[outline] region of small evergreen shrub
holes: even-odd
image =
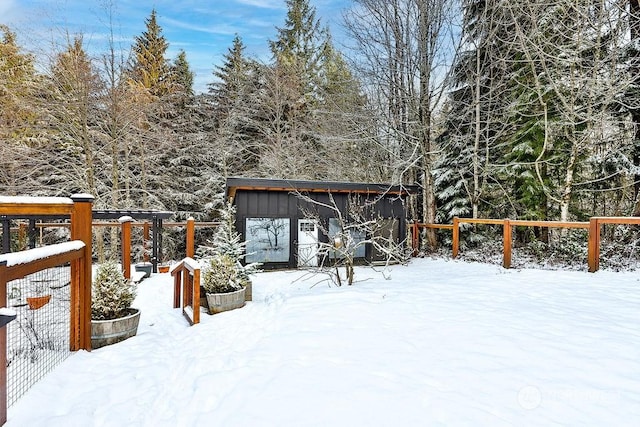
[[[217,228],[210,246],[199,246],[198,251],[199,255],[204,259],[210,259],[210,263],[205,270],[203,277],[206,278],[210,270],[215,266],[223,268],[228,268],[227,264],[231,264],[235,270],[235,274],[244,287],[250,283],[250,275],[259,272],[260,263],[250,263],[245,265],[241,264],[245,257],[246,241],[242,241],[240,233],[238,233],[235,227],[235,217],[236,209],[232,204],[228,203],[220,212],[221,223]]]
[[[236,261],[227,255],[217,255],[211,258],[209,265],[204,274],[203,281],[203,287],[207,293],[228,293],[240,290],[247,285],[247,280],[237,267]]]
[[[115,262],[111,261],[107,261],[99,266],[92,284],[92,300],[91,311],[93,320],[109,320],[119,318],[128,315],[132,304],[136,296],[136,285],[125,278],[123,273]]]

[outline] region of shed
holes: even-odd
[[[226,188],[227,197],[236,206],[236,228],[247,243],[247,262],[262,262],[264,268],[291,268],[317,265],[317,242],[328,242],[332,228],[336,227],[336,211],[325,206],[334,204],[343,215],[347,216],[349,203],[366,204],[368,215],[387,221],[389,230],[398,242],[405,241],[407,235],[408,197],[419,194],[418,186],[360,183],[271,179],[231,177],[227,179]],[[374,261],[380,256],[368,244],[354,254],[363,261]]]

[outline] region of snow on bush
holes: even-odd
[[[108,320],[123,317],[129,314],[129,310],[136,296],[136,285],[125,278],[123,273],[116,263],[112,261],[107,261],[98,267],[95,278],[92,285],[92,303],[91,308],[93,320]]]
[[[203,281],[203,286],[207,293],[225,293],[234,292],[242,289],[247,284],[246,280],[240,272],[236,265],[236,261],[227,255],[215,255],[210,261],[209,265],[204,274]]]

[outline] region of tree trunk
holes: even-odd
[[[639,198],[640,190],[640,173],[638,171],[640,167],[640,110],[636,109],[631,111],[632,122],[635,129],[634,133],[633,150],[633,163],[636,171],[634,174],[634,207],[633,216],[640,216],[640,202]],[[640,39],[640,0],[629,0],[629,19],[630,35],[632,44]],[[639,78],[640,68],[640,58],[636,52],[636,57],[632,58],[632,66],[630,71],[635,80]]]

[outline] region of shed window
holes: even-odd
[[[288,262],[290,257],[290,222],[289,218],[246,218],[246,238],[247,242],[246,251],[247,255],[245,259],[248,262],[260,262],[264,263],[283,262]]]
[[[345,232],[352,240],[351,244],[355,246],[357,244],[366,240],[366,236],[364,232],[359,230],[346,230]],[[328,230],[329,236],[329,241],[333,241],[334,238],[338,233],[339,235],[341,227],[337,218],[329,218],[329,226]],[[364,258],[366,253],[366,248],[364,244],[361,244],[356,247],[354,255],[355,258]],[[336,256],[336,254],[332,252],[331,256]]]

